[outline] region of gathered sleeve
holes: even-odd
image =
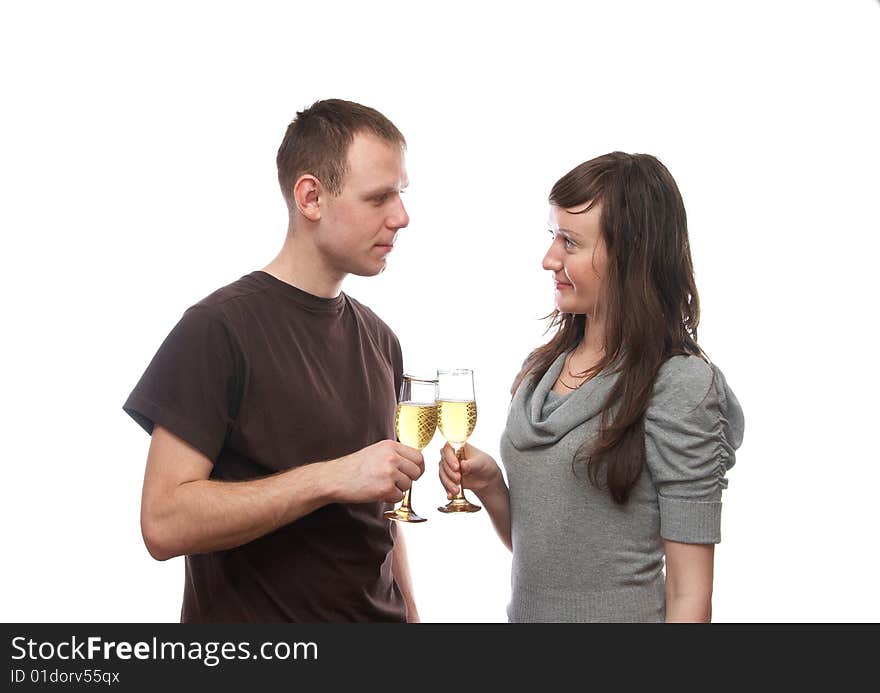
[[[735,452],[742,442],[744,430],[743,411],[719,368],[694,356],[678,356],[670,359],[662,366],[655,381],[653,395],[645,416],[646,462],[658,495],[660,518],[660,533],[663,539],[685,543],[708,544],[720,542],[721,494],[727,486],[726,473],[735,464]]]

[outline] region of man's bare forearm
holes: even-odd
[[[142,528],[147,546],[154,558],[164,560],[180,555],[222,550],[240,546],[310,513],[332,500],[332,491],[328,480],[327,461],[307,465],[261,479],[233,482],[204,479],[189,481],[171,489],[166,498],[152,504],[150,513],[142,512]]]
[[[403,493],[424,470],[423,457],[419,451],[390,440],[383,440],[341,458],[304,465],[275,475],[247,481],[220,481],[210,479],[213,462],[199,451],[163,427],[157,425],[153,432],[144,483],[141,513],[142,531],[149,553],[160,561],[179,555],[222,550],[240,546],[310,513],[328,503],[398,502]]]

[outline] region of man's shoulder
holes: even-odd
[[[397,341],[397,336],[388,324],[381,318],[368,306],[354,298],[349,294],[345,294],[348,303],[354,313],[363,321],[374,328],[377,332],[387,336]]]
[[[239,335],[247,329],[248,317],[256,313],[247,306],[254,301],[264,301],[265,287],[260,284],[253,272],[215,290],[197,302],[192,304],[184,311],[180,324],[189,326],[190,330],[218,330],[233,335]]]
[[[224,308],[228,303],[242,300],[246,300],[261,296],[265,293],[266,289],[265,285],[260,283],[254,273],[250,273],[224,286],[217,289],[194,304],[193,308],[201,307],[216,313],[222,313]]]

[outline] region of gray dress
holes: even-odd
[[[583,466],[571,464],[578,446],[597,435],[602,407],[617,376],[604,371],[567,396],[551,392],[567,354],[560,355],[533,389],[525,380],[512,400],[500,449],[509,484],[512,522],[512,598],[507,610],[510,622],[659,622],[665,619],[664,539],[687,543],[719,543],[721,495],[727,484],[725,473],[735,462],[734,452],[742,442],[744,423],[741,407],[720,370],[696,357],[672,357],[660,368],[645,419],[646,466],[626,505],[616,505],[608,492],[593,487]]]

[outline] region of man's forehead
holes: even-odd
[[[348,155],[348,176],[352,182],[357,182],[359,186],[386,187],[398,190],[409,184],[405,166],[404,150],[400,144],[388,141],[366,133],[358,133],[349,148]]]
[[[401,143],[390,141],[368,132],[360,132],[355,134],[347,152],[347,157],[349,164],[355,164],[366,160],[375,161],[397,161],[402,162],[404,158],[404,150]]]
[[[379,166],[387,166],[403,168],[404,164],[404,153],[403,146],[396,142],[390,142],[374,135],[363,133],[355,136],[348,148],[348,167],[353,170],[361,168],[373,168]]]

